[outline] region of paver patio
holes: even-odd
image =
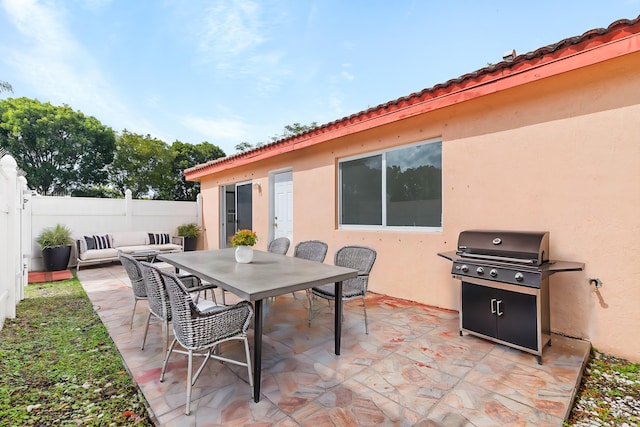
[[[307,299],[303,292],[279,297],[268,304],[265,313],[261,401],[254,404],[245,368],[210,360],[194,387],[190,416],[184,416],[187,358],[179,354],[172,355],[164,383],[159,382],[162,359],[162,338],[160,321],[152,321],[144,352],[140,348],[148,309],[144,302],[139,303],[132,329],[130,324],[133,296],[127,275],[120,264],[85,268],[78,273],[78,277],[120,352],[128,369],[145,396],[158,426],[214,426],[218,425],[291,426],[354,426],[358,425],[433,426],[560,426],[570,411],[590,349],[588,342],[555,335],[543,355],[543,366],[538,364],[535,356],[468,335],[460,336],[458,313],[371,293],[367,298],[369,335],[365,334],[361,301],[346,302],[341,356],[333,354],[333,307],[317,311],[310,329],[307,324]],[[229,343],[222,346],[222,354],[244,354],[240,343]],[[226,293],[227,304],[237,300],[232,294]]]

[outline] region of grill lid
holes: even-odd
[[[463,257],[533,265],[540,265],[548,261],[549,245],[549,232],[514,231],[494,230],[467,230],[459,234],[456,254]]]

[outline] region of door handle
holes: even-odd
[[[490,304],[491,313],[494,314],[496,314],[496,301],[498,301],[494,298],[492,298]]]
[[[504,313],[502,312],[500,307],[502,303],[502,300],[498,300],[496,304],[496,312],[498,316],[502,316]]]

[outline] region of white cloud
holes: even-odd
[[[83,0],[83,6],[87,9],[92,11],[97,12],[104,8],[107,5],[113,1],[114,0]]]
[[[342,71],[340,74],[343,78],[350,81],[354,80],[354,75],[346,71]]]
[[[255,88],[256,93],[268,94],[281,87],[283,79],[290,79],[294,74],[286,64],[288,53],[276,39],[290,19],[287,11],[279,1],[225,0],[218,0],[207,8],[202,18],[196,20],[196,35],[198,42],[198,49],[202,56],[200,59],[206,64],[212,64],[215,70]]]
[[[32,40],[35,48],[46,47],[49,52],[60,54],[64,54],[67,52],[73,52],[76,48],[72,40],[69,40],[63,27],[57,23],[63,18],[60,10],[48,9],[39,5],[36,0],[4,0],[3,5],[12,21],[21,33]]]
[[[241,142],[246,135],[249,126],[240,120],[234,119],[230,119],[214,120],[190,116],[186,116],[179,121],[186,127],[191,128],[203,135],[205,139],[213,143],[218,140],[233,140]]]
[[[57,104],[67,104],[72,108],[97,117],[104,123],[123,123],[128,127],[133,127],[134,120],[118,100],[112,88],[96,65],[93,59],[65,26],[66,18],[64,9],[61,5],[52,3],[42,3],[35,0],[3,0],[2,4],[7,13],[8,18],[22,35],[24,42],[21,46],[9,46],[4,61],[16,70],[24,84],[31,87],[35,93],[41,94],[42,100]]]
[[[258,3],[250,1],[240,0],[228,1],[224,0],[217,2],[207,10],[203,19],[204,25],[204,33],[200,45],[201,50],[213,53],[215,59],[220,60],[224,63],[229,56],[238,56],[260,45],[265,41],[261,33],[259,16],[261,11]]]

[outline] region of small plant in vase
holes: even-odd
[[[240,230],[230,238],[230,243],[236,247],[235,256],[237,263],[250,263],[253,258],[253,247],[257,241],[257,233],[247,229]]]

